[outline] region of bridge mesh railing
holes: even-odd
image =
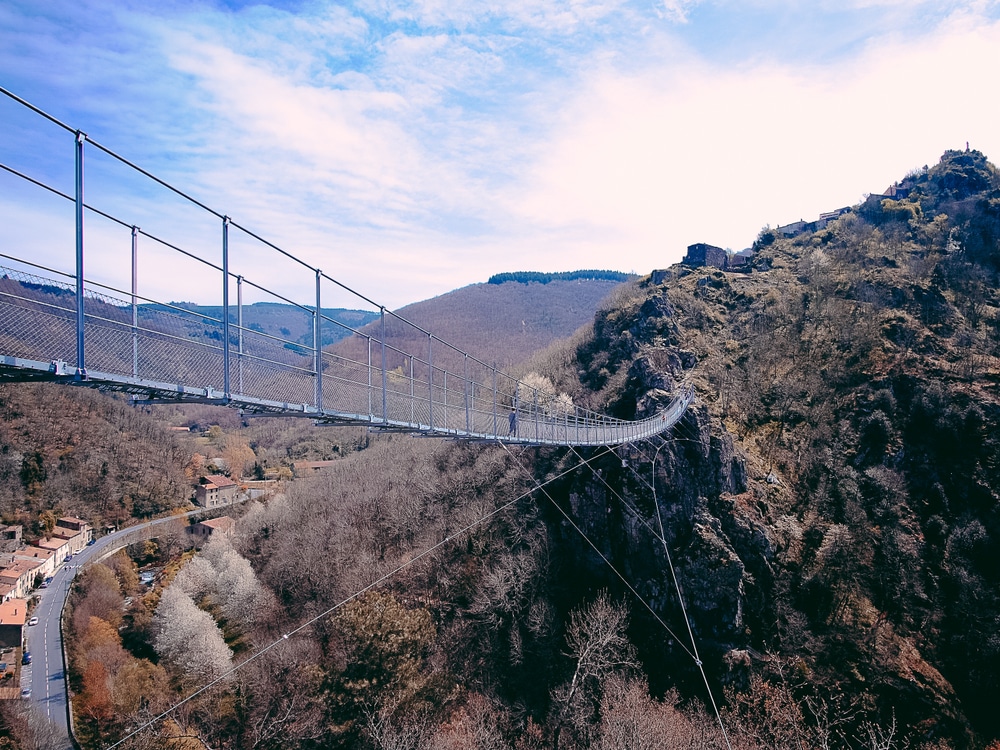
[[[35,376],[74,374],[79,383],[154,396],[222,400],[252,412],[302,414],[326,421],[341,421],[475,438],[501,438],[529,443],[594,445],[627,442],[658,434],[679,418],[691,397],[687,390],[663,413],[637,423],[608,418],[526,385],[376,303],[2,88],[0,93],[39,118],[39,127],[56,128],[71,136],[75,181],[72,196],[41,179],[0,161],[0,175],[15,182],[18,200],[30,189],[72,204],[77,242],[48,267],[20,255],[0,254],[13,263],[0,268],[0,357],[6,378],[12,369]],[[84,147],[91,158],[102,158],[104,168],[124,170],[121,193],[111,193],[109,203],[178,231],[202,250],[195,252],[84,201]],[[199,308],[181,303],[163,303],[142,294],[138,271],[148,259],[187,291],[200,283],[222,290],[221,304]],[[278,334],[244,324],[244,292],[260,300],[290,305],[311,324],[311,330]],[[285,296],[240,274],[230,265],[235,256],[295,288]],[[365,310],[345,309],[375,322],[354,327],[328,311],[334,296]],[[88,262],[84,214],[97,219],[97,254],[116,259],[103,264]],[[132,286],[126,291],[117,275],[119,238],[130,241]],[[64,248],[66,236],[55,232],[41,243]],[[207,253],[199,232],[211,226],[214,237]],[[280,274],[271,267],[290,263],[293,273]],[[44,173],[47,154],[34,166]],[[116,183],[99,180],[99,191]],[[30,232],[11,235],[18,242]],[[30,158],[17,153],[18,163]]]
[[[273,411],[280,406],[312,416],[467,437],[497,438],[547,444],[606,444],[640,439],[663,431],[663,415],[640,423],[614,420],[579,408],[526,385],[473,358],[465,363],[467,372],[455,373],[388,344],[384,348],[378,338],[359,334],[340,349],[365,355],[363,361],[339,354],[336,347],[321,352],[322,378],[319,386],[314,368],[315,352],[302,344],[231,324],[229,328],[230,399],[250,410]],[[143,383],[174,384],[206,388],[206,396],[224,396],[226,358],[223,321],[181,307],[127,299],[107,289],[87,288],[84,293],[84,335],[88,377],[119,379],[121,390],[140,390]],[[76,297],[71,283],[0,266],[0,351],[8,356],[40,361],[61,360],[71,367],[76,367]]]

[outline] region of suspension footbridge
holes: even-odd
[[[35,199],[63,206],[73,238],[51,243],[66,248],[59,262],[40,263],[32,250],[31,229],[24,229],[16,246],[6,243],[0,254],[0,381],[52,381],[124,393],[144,403],[197,402],[228,405],[251,415],[308,417],[319,423],[348,424],[472,440],[497,440],[536,445],[613,446],[645,439],[668,430],[682,417],[694,395],[684,386],[664,410],[639,422],[616,419],[574,405],[520,381],[374,301],[17,96],[0,87],[0,93],[65,145],[65,175],[72,175],[72,186],[59,186],[42,164],[0,162],[0,194],[28,205]],[[310,319],[310,333],[305,339],[265,332],[243,320],[248,298],[293,306]],[[182,232],[190,245],[141,228],[130,213],[149,217],[157,190],[196,214],[196,219],[173,222],[206,228],[198,235]],[[124,173],[105,205],[85,198],[84,154],[93,154]],[[182,298],[193,287],[214,289],[214,305],[192,308],[146,291],[139,278],[178,278],[175,296]],[[370,310],[371,323],[355,326],[329,311],[331,302]],[[272,277],[272,265],[280,262],[293,269],[278,290],[253,278]],[[101,172],[100,188],[109,181]]]

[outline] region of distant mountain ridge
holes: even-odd
[[[538,283],[545,284],[557,280],[567,281],[584,280],[599,280],[623,282],[635,277],[635,274],[629,274],[622,272],[606,270],[577,270],[579,271],[549,273],[529,271],[524,271],[495,274],[488,279],[488,284],[500,284],[511,281],[521,283]]]
[[[505,368],[520,363],[555,341],[569,336],[582,326],[591,322],[602,300],[622,282],[614,280],[583,277],[573,280],[555,279],[543,284],[529,284],[510,281],[502,283],[491,282],[470,285],[431,299],[405,306],[397,311],[400,316],[434,333],[436,337],[489,363]],[[403,349],[419,345],[413,331],[389,330],[390,343]]]
[[[312,312],[309,306],[299,307],[291,304],[270,302],[256,302],[242,307],[243,324],[248,329],[307,346],[312,346],[313,329]],[[350,329],[358,330],[378,317],[377,313],[361,310],[342,308],[321,308],[322,315],[326,318],[322,326],[322,346],[328,346],[350,335]],[[171,302],[170,306],[181,308],[215,320],[223,320],[223,307],[218,305],[200,305],[189,302]],[[235,322],[237,313],[235,307],[230,305],[230,321]],[[151,309],[169,309],[165,306],[151,304],[140,307]],[[329,322],[331,320],[344,325]]]

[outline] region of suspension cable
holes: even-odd
[[[692,659],[697,657],[688,649],[684,642],[662,619],[648,602],[601,551],[596,545],[543,487],[551,482],[550,479],[540,485],[525,467],[519,463],[520,468],[536,483],[536,489],[540,490],[545,496],[591,547],[634,596],[650,613],[653,617]],[[583,460],[583,463],[588,464],[602,456],[595,456],[589,460]],[[501,443],[506,451],[507,446]]]
[[[656,493],[655,480],[655,464],[659,451],[669,442],[660,435],[661,444],[656,448],[652,460],[652,483],[648,482],[632,465],[623,460],[623,465],[627,466],[637,478],[652,490],[659,529],[659,534],[638,513],[608,482],[588,465],[601,482],[631,511],[636,514],[639,519],[652,533],[653,537],[659,540],[663,546],[674,587],[677,592],[682,613],[692,646],[692,650],[688,650],[683,643],[680,644],[693,659],[704,681],[711,705],[723,735],[727,748],[732,749],[711,687],[698,652],[696,642],[682,593],[669,550]],[[691,438],[686,438],[692,442],[702,442]],[[671,630],[671,634],[679,641],[676,635]]]
[[[660,449],[669,444],[667,440],[661,438],[662,442],[657,448],[652,459],[652,482],[654,506],[656,510],[661,540],[675,589],[677,593],[684,621],[687,627],[695,662],[702,677],[714,712],[727,747],[732,750],[729,739],[701,659],[699,655],[696,642],[690,620],[688,616],[682,592],[672,561],[665,535],[661,513],[656,494],[656,485],[655,465]]]

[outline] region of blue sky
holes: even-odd
[[[749,245],[763,225],[785,223],[856,202],[965,142],[1000,160],[999,104],[991,84],[1000,68],[1000,4],[993,2],[727,0],[574,0],[570,2],[463,0],[259,3],[187,0],[7,0],[0,5],[0,85],[390,308],[427,298],[504,271],[604,268],[645,273],[678,261],[689,243],[708,242],[737,250]],[[188,250],[216,257],[219,226],[122,171],[91,147],[87,148],[87,200]],[[0,174],[0,252],[27,254],[57,268],[72,268],[71,210],[20,182]],[[3,98],[0,162],[72,189],[72,140]],[[210,302],[211,289],[193,281],[200,273],[151,255],[141,276],[148,295]],[[88,220],[89,267],[118,286],[128,274],[121,230]],[[276,261],[251,243],[234,246],[237,273],[289,290],[295,265]]]

